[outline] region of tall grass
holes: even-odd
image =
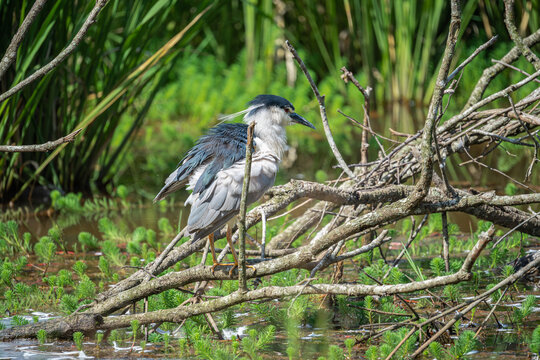
[[[185,0],[127,1],[111,0],[76,51],[54,71],[4,102],[0,104],[0,144],[34,144],[56,139],[83,125],[85,129],[76,142],[49,154],[0,154],[0,202],[6,201],[38,185],[72,191],[104,190],[122,174],[134,160],[126,151],[133,141],[156,141],[148,134],[156,129],[146,130],[146,136],[136,138],[155,99],[169,110],[157,116],[187,119],[191,127],[179,135],[183,146],[191,143],[219,112],[236,111],[257,93],[273,92],[290,98],[304,113],[317,112],[305,80],[297,79],[294,90],[287,87],[284,80],[291,77],[284,65],[283,40],[291,39],[314,74],[322,92],[328,95],[329,115],[342,147],[349,147],[355,135],[340,130],[344,121],[334,110],[351,110],[351,114],[361,114],[361,100],[339,78],[338,69],[345,65],[356,73],[361,83],[374,88],[372,102],[374,127],[378,129],[392,127],[404,131],[416,130],[423,117],[423,107],[428,101],[434,76],[443,51],[449,20],[448,2],[443,0],[416,1],[412,0],[379,1],[375,0],[312,1],[308,0],[236,0],[215,2],[204,19],[193,27],[180,42],[178,48],[142,72],[136,71],[139,65],[182,28],[211,1]],[[18,52],[16,62],[0,82],[0,91],[5,91],[58,54],[80,27],[94,3],[78,0],[50,0],[29,31]],[[462,37],[467,46],[474,46],[496,33],[501,35],[499,43],[506,41],[501,2],[471,0],[463,3]],[[32,5],[32,1],[0,0],[0,25],[5,35],[0,38],[0,52],[7,47],[11,37]],[[516,5],[516,21],[523,36],[539,28],[539,0],[517,0]],[[323,152],[324,143],[310,139],[303,145],[311,154]],[[465,57],[471,50],[460,45],[456,51]],[[355,149],[347,148],[344,153],[352,154]]]
[[[66,190],[90,190],[90,183],[102,188],[107,184],[109,172],[121,158],[130,137],[142,124],[144,116],[174,61],[173,55],[161,56],[161,61],[142,71],[137,67],[164,43],[158,39],[165,38],[163,30],[171,20],[171,10],[181,2],[177,0],[162,0],[154,2],[127,2],[116,0],[106,6],[75,53],[51,73],[0,104],[0,144],[28,144],[41,143],[58,138],[80,127],[86,128],[74,144],[52,153],[0,154],[0,201],[22,194],[21,190],[32,181],[44,185],[53,184]],[[58,0],[48,2],[30,29],[18,52],[16,63],[2,80],[1,91],[6,90],[30,74],[61,51],[77,31],[92,7],[92,2]],[[0,18],[4,34],[14,34],[32,2],[0,1]],[[111,140],[126,111],[134,111],[137,115],[131,118],[131,128],[122,139]],[[181,30],[195,14],[188,13],[165,34]],[[133,110],[133,102],[145,90],[145,99]],[[2,36],[0,48],[6,48],[11,36]],[[42,174],[35,178],[36,171]]]

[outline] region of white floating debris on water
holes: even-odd
[[[310,340],[316,337],[320,337],[324,335],[320,334],[318,334],[313,332],[308,335],[301,338],[303,340]]]
[[[234,335],[237,339],[244,337],[246,334],[247,326],[241,326],[235,329],[224,329],[223,332],[223,336],[225,340],[231,340]]]

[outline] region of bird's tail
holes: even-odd
[[[171,182],[166,184],[159,192],[156,196],[153,201],[155,203],[163,199],[170,194],[180,189],[185,185],[185,181],[173,181]]]

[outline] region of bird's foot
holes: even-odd
[[[211,269],[212,275],[215,275],[215,268],[219,266],[231,266],[231,268],[229,271],[229,276],[232,277],[235,269],[239,267],[239,265],[234,263],[216,263],[212,265]],[[255,270],[255,267],[251,265],[246,265],[246,268],[250,268],[254,270]]]
[[[229,272],[229,276],[232,277],[233,273],[236,268],[239,268],[238,264],[231,264],[233,265]],[[255,267],[250,265],[247,265],[246,263],[246,269],[249,268],[254,269],[252,270],[256,271]]]
[[[219,266],[233,266],[233,270],[236,265],[233,263],[214,263],[211,268],[212,275],[215,275],[215,268]]]

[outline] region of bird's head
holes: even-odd
[[[248,103],[249,108],[247,110],[244,120],[248,124],[254,121],[258,124],[271,122],[267,125],[278,125],[282,127],[296,123],[315,129],[315,127],[311,123],[295,112],[294,106],[286,99],[282,97],[274,95],[259,95]]]

